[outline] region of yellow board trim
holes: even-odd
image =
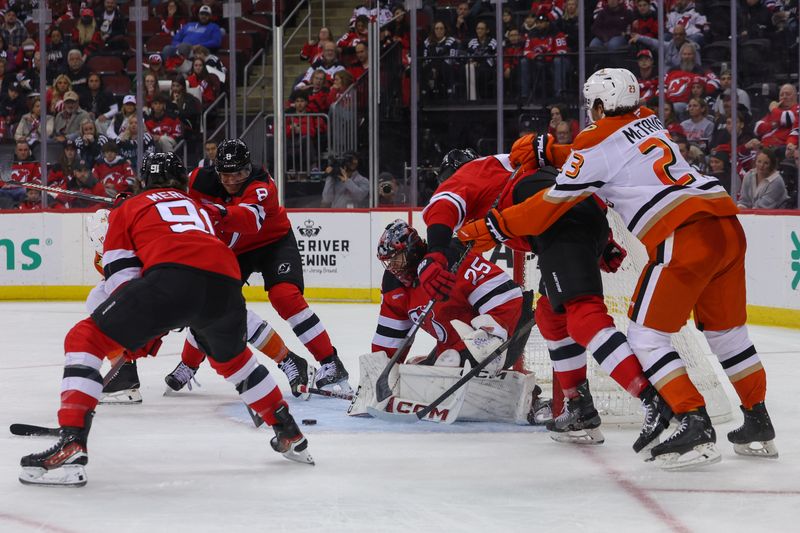
[[[794,309],[775,308],[763,306],[747,305],[748,324],[752,324],[785,327],[789,328],[800,329],[800,310]]]

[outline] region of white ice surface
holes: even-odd
[[[89,440],[88,486],[74,489],[23,486],[17,481],[19,457],[48,448],[54,439],[11,437],[5,428],[12,422],[55,425],[63,358],[63,334],[86,314],[81,303],[1,303],[0,312],[0,532],[40,532],[327,531],[405,531],[420,532],[479,531],[717,532],[800,531],[800,411],[798,407],[800,331],[752,326],[751,333],[769,375],[768,405],[778,434],[779,460],[759,460],[735,456],[724,435],[742,421],[737,409],[734,420],[716,427],[723,462],[698,472],[667,473],[641,461],[630,449],[636,431],[605,426],[606,443],[595,448],[556,444],[539,428],[459,423],[444,427],[432,424],[400,425],[345,416],[347,401],[319,398],[304,403],[288,398],[297,418],[317,418],[317,426],[304,426],[316,467],[288,462],[268,447],[271,430],[255,430],[231,386],[205,366],[197,374],[203,388],[175,397],[163,397],[163,376],[176,366],[183,336],[172,332],[157,358],[139,362],[144,404],[136,406],[99,406]],[[369,350],[377,309],[374,305],[314,304],[356,383],[358,354]],[[257,303],[254,308],[274,323],[294,350],[307,354],[267,304]],[[284,391],[288,387],[282,373],[268,363]],[[420,339],[415,352],[426,352],[431,339]]]

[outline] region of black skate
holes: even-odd
[[[282,405],[276,410],[274,415],[277,421],[272,427],[275,432],[275,436],[270,441],[272,448],[290,460],[302,463],[314,465],[314,461],[308,451],[308,442],[300,430],[286,405]]]
[[[740,455],[773,458],[778,458],[778,451],[774,444],[775,432],[764,402],[754,405],[750,410],[740,407],[744,415],[744,421],[742,426],[728,433],[727,438],[734,446],[734,452]]]
[[[604,443],[604,437],[599,428],[601,420],[593,402],[589,387],[588,381],[584,380],[577,386],[578,396],[565,402],[562,413],[557,417],[546,423],[546,427],[551,433],[551,438],[559,442],[566,442],[578,444],[600,444]]]
[[[527,415],[528,422],[532,425],[544,425],[553,420],[552,409],[552,399],[544,399],[540,397],[542,389],[536,384],[532,393],[532,401],[531,408]]]
[[[657,440],[658,436],[668,427],[673,414],[670,408],[665,401],[658,393],[652,385],[648,385],[639,397],[642,402],[644,417],[641,431],[633,446],[635,452],[647,451],[658,443]]]
[[[94,412],[90,412],[86,415],[84,428],[68,427],[60,428],[59,439],[55,445],[44,452],[28,455],[21,458],[20,463],[22,470],[19,476],[19,481],[24,484],[34,485],[74,487],[84,486],[87,482],[85,466],[88,462],[87,440]]]
[[[321,365],[316,374],[316,384],[317,388],[331,391],[352,394],[353,390],[348,381],[349,375],[343,364],[339,358],[335,350],[334,354],[320,361]]]
[[[165,391],[165,395],[173,391],[180,391],[183,387],[188,385],[188,389],[192,391],[192,381],[195,385],[200,386],[200,383],[195,379],[195,375],[199,367],[191,367],[181,362],[180,362],[172,372],[165,376],[165,381],[169,388]]]
[[[293,396],[306,400],[310,399],[310,393],[307,391],[309,383],[313,383],[316,372],[313,366],[309,365],[306,360],[290,351],[278,366],[286,375],[290,385]]]
[[[134,360],[123,364],[109,382],[104,386],[103,391],[104,395],[99,403],[106,404],[137,404],[142,403],[142,397],[139,390],[140,384],[136,363]]]
[[[665,440],[651,449],[651,460],[656,460],[661,468],[668,470],[678,470],[713,464],[721,461],[721,456],[715,445],[716,435],[710,419],[704,407],[697,410],[675,415],[679,425],[674,432]]]

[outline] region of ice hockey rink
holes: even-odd
[[[17,482],[20,456],[50,447],[53,438],[12,437],[6,427],[15,422],[55,426],[63,358],[63,338],[71,325],[86,315],[81,303],[0,303],[2,338],[0,350],[0,531],[6,532],[307,531],[438,531],[748,532],[797,531],[800,512],[800,421],[797,397],[800,331],[752,326],[751,333],[768,373],[767,403],[777,432],[778,460],[736,457],[724,434],[741,423],[736,401],[734,420],[716,426],[722,462],[698,471],[669,473],[641,461],[630,448],[637,431],[603,425],[607,441],[601,446],[584,447],[554,443],[542,428],[462,422],[447,426],[424,422],[408,425],[345,416],[346,401],[316,397],[307,402],[287,399],[296,418],[317,418],[316,426],[303,426],[317,465],[313,467],[287,461],[269,448],[270,429],[255,429],[231,385],[205,366],[197,374],[202,388],[165,398],[163,377],[178,363],[183,334],[171,332],[157,357],[139,361],[144,403],[133,406],[99,406],[89,441],[88,485],[82,488],[29,487]],[[356,385],[359,354],[369,350],[378,306],[367,304],[314,304],[314,308],[327,327]],[[255,303],[253,308],[272,322],[293,350],[308,355],[266,303]],[[433,342],[422,334],[413,353],[429,350]],[[271,362],[267,364],[284,390],[289,388],[283,375]],[[734,398],[732,387],[724,380],[728,396]]]

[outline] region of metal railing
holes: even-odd
[[[283,153],[284,162],[283,167],[283,172],[287,181],[301,181],[309,179],[314,180],[321,179],[324,169],[328,164],[328,155],[331,144],[331,128],[328,115],[321,113],[284,113],[285,121],[283,127],[286,137],[285,149]],[[267,129],[269,124],[273,124],[273,137],[276,132],[277,125],[274,124],[274,115],[268,114],[262,122]],[[271,147],[265,146],[265,155],[269,156],[272,152]],[[272,137],[266,134],[268,146]]]
[[[359,83],[354,83],[343,93],[339,97],[330,107],[328,114],[330,118],[330,140],[331,138],[330,150],[332,154],[340,155],[348,151],[355,151],[357,147],[358,113],[358,91]]]
[[[264,165],[271,154],[267,154],[267,124],[263,110],[261,110],[243,131],[239,136],[247,145],[251,154],[251,160]]]
[[[211,138],[213,141],[222,130],[223,134],[227,127],[229,119],[229,108],[227,104],[228,100],[228,96],[223,93],[218,96],[212,104],[205,109],[201,117],[201,130],[203,134],[203,147],[206,143]],[[224,119],[210,135],[208,132],[208,116],[221,104],[224,111]]]
[[[256,88],[262,87],[261,93],[259,112],[257,116],[253,119],[253,123],[257,120],[259,116],[264,114],[265,108],[265,92],[261,84],[265,78],[266,66],[266,57],[265,48],[261,48],[248,62],[245,66],[243,72],[244,83],[243,90],[242,117],[242,126],[246,131],[250,125],[247,121],[248,101],[250,95]],[[250,86],[249,72],[255,62],[260,57],[261,59],[261,74]]]

